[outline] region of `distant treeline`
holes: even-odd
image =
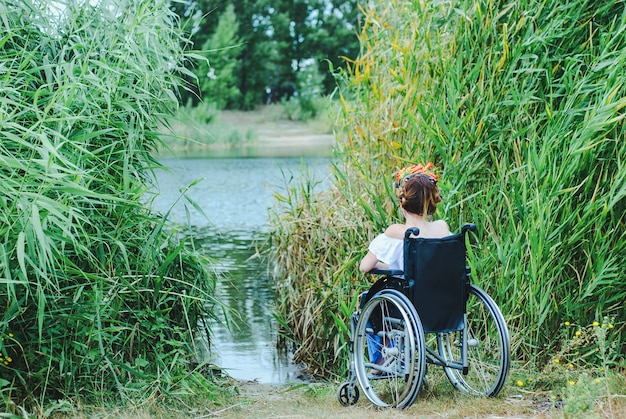
[[[286,100],[294,96],[322,95],[331,93],[335,86],[332,73],[346,65],[345,57],[353,59],[358,55],[359,42],[357,37],[360,13],[356,0],[231,0],[227,1],[207,0],[188,0],[180,2],[175,2],[171,5],[185,24],[186,30],[190,33],[194,49],[209,61],[189,61],[187,65],[197,77],[197,81],[190,80],[189,90],[183,93],[183,101],[195,103],[200,99],[215,103],[219,108],[238,109],[251,109],[258,105]]]

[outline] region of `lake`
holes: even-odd
[[[157,180],[160,192],[153,204],[154,209],[164,212],[172,208],[170,219],[179,223],[190,223],[196,243],[205,254],[214,260],[216,270],[221,274],[215,296],[222,302],[239,313],[230,329],[223,324],[212,324],[213,338],[211,342],[210,360],[234,378],[276,384],[303,380],[302,370],[292,363],[289,351],[278,348],[277,326],[272,316],[274,305],[274,285],[267,262],[257,256],[255,246],[264,240],[268,232],[268,210],[273,204],[273,194],[284,190],[288,181],[296,182],[304,176],[304,167],[312,174],[312,178],[320,183],[319,188],[323,188],[330,172],[330,159],[326,157],[287,158],[162,158],[161,163],[169,169],[157,171]],[[180,199],[180,190],[201,179],[186,195],[197,203],[204,215]]]

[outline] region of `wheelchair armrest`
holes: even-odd
[[[403,270],[391,269],[392,270],[384,269],[378,269],[376,268],[368,272],[370,274],[377,275],[396,276],[403,275],[404,271]]]

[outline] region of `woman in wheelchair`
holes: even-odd
[[[432,218],[441,199],[433,164],[409,166],[395,174],[397,193],[405,224],[393,224],[369,244],[367,253],[360,263],[360,271],[380,277],[369,290],[361,294],[360,302],[350,320],[350,365],[348,379],[338,390],[338,400],[343,405],[354,405],[359,399],[359,386],[371,402],[382,407],[407,408],[412,404],[425,381],[426,365],[430,364],[442,367],[450,383],[458,390],[477,395],[496,396],[503,387],[510,366],[510,340],[505,320],[497,305],[488,294],[469,280],[473,276],[467,260],[466,233],[477,230],[475,224],[465,224],[459,234],[452,234],[446,222]]]
[[[432,221],[432,218],[441,199],[437,184],[438,178],[432,171],[434,167],[431,162],[424,166],[420,164],[407,167],[395,173],[395,185],[402,213],[406,223],[390,225],[383,234],[378,235],[369,245],[368,252],[360,264],[360,271],[365,273],[375,269],[403,270],[403,241],[406,230],[413,227],[419,228],[421,238],[438,238],[451,235],[447,223],[443,220]]]
[[[407,167],[395,173],[395,186],[402,214],[406,223],[390,225],[383,234],[378,235],[369,245],[368,252],[360,264],[360,272],[367,273],[374,269],[395,270],[404,270],[404,237],[407,229],[415,227],[419,228],[421,238],[439,238],[451,235],[447,223],[443,220],[432,221],[432,218],[441,199],[437,184],[438,178],[433,172],[434,167],[432,163],[428,163],[425,167],[421,164]],[[370,360],[377,365],[384,365],[387,360],[382,355],[376,348],[389,346],[388,342],[382,342],[380,337],[370,334]],[[372,374],[381,375],[379,370],[374,370]],[[365,295],[360,298],[364,299]]]

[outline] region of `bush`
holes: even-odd
[[[47,1],[10,1],[0,4],[0,89],[3,93],[0,103],[0,188],[2,192],[0,234],[0,305],[3,309],[0,325],[0,351],[4,360],[0,366],[3,411],[40,409],[51,400],[136,402],[138,394],[168,393],[183,386],[195,359],[194,341],[205,316],[210,315],[214,278],[205,259],[192,251],[191,242],[181,241],[165,218],[148,210],[146,194],[152,190],[153,168],[160,166],[150,155],[160,140],[155,131],[177,106],[177,91],[185,55],[173,15],[166,2],[140,1],[103,1],[92,7],[89,2],[64,2],[62,9],[53,9]]]

